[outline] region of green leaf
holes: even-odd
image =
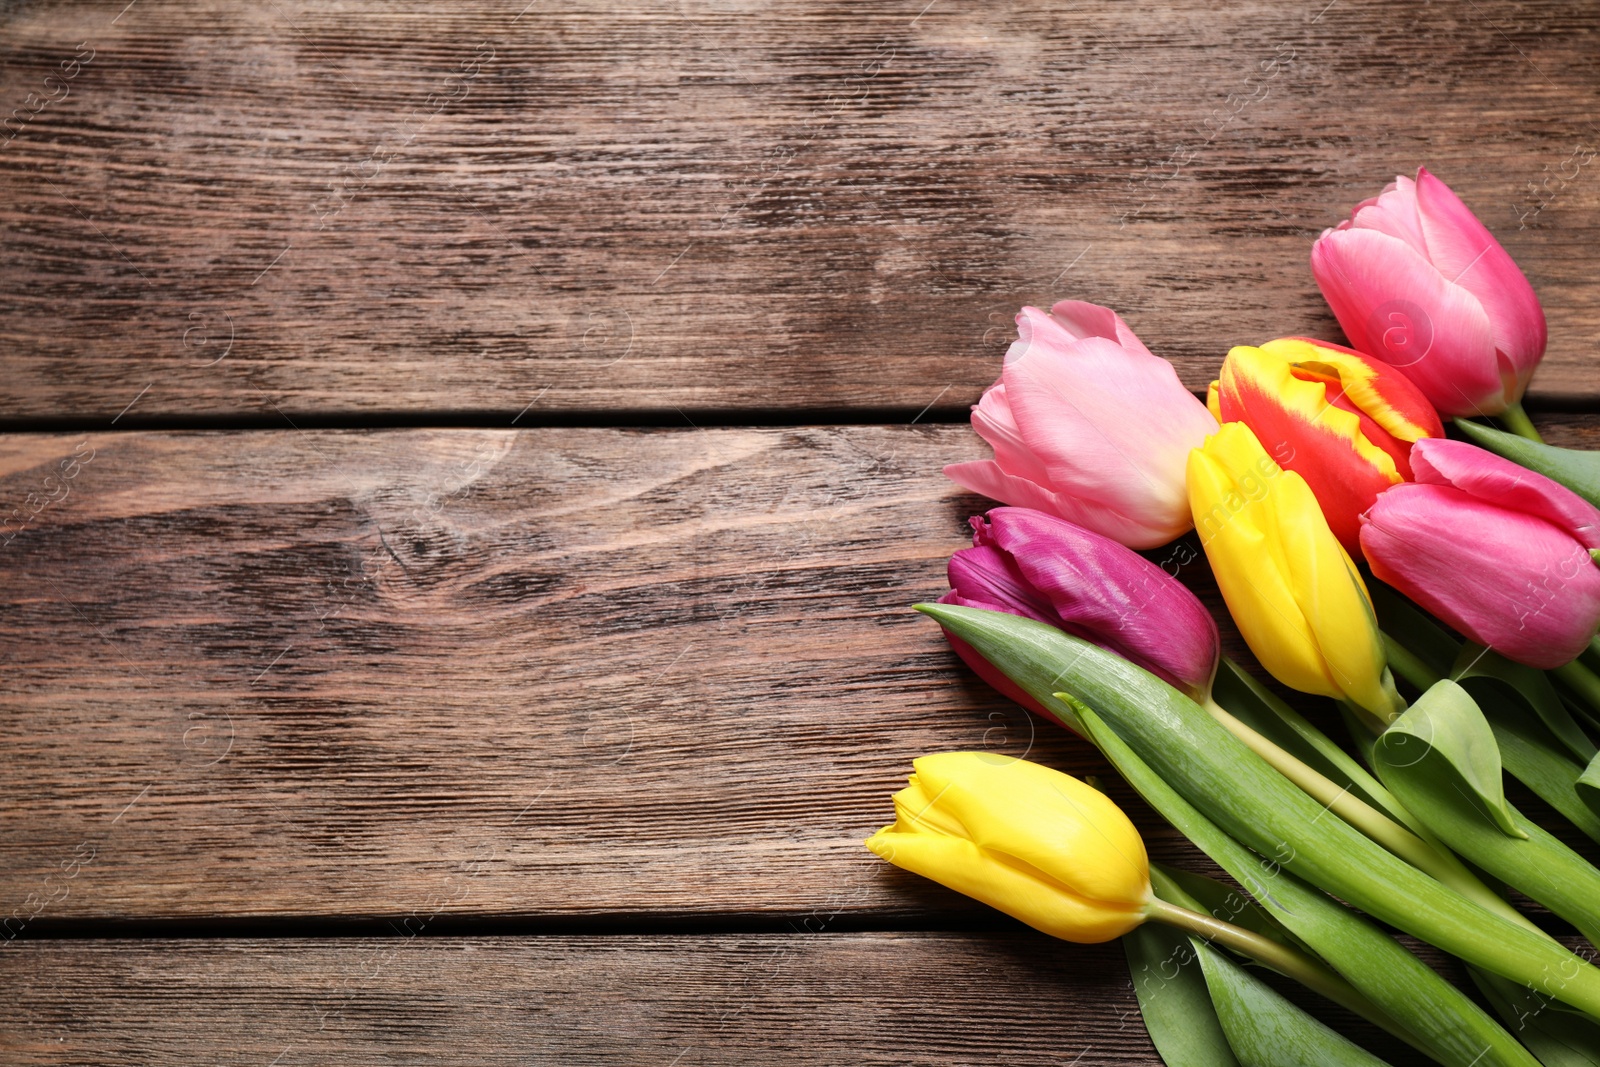
[[[1550,670],[1547,675],[1559,685],[1560,690],[1571,706],[1580,710],[1588,721],[1594,722],[1596,712],[1600,710],[1600,676],[1583,662],[1581,653],[1580,657]]]
[[[1520,1045],[1473,1002],[1395,940],[1355,912],[1233,840],[1167,784],[1093,711],[1085,709],[1080,720],[1088,736],[1146,802],[1246,889],[1270,915],[1392,1017],[1386,1029],[1448,1067],[1488,1067],[1492,1064],[1538,1066]]]
[[[1502,764],[1492,729],[1467,691],[1455,683],[1444,679],[1433,686],[1377,740],[1374,756],[1380,778],[1394,790],[1388,775],[1414,767],[1442,777],[1434,791],[1448,797],[1453,792],[1475,812],[1510,837],[1526,838],[1526,833],[1518,827],[1504,796]],[[1427,815],[1412,809],[1425,824],[1431,824]]]
[[[1239,1067],[1217,1018],[1205,980],[1187,933],[1152,921],[1136,928],[1121,939],[1146,1030],[1167,1067]]]
[[[1600,1016],[1600,972],[1539,933],[1492,914],[1393,855],[1324,809],[1221,726],[1199,705],[1148,672],[1107,651],[1045,624],[1005,613],[942,604],[916,606],[971,646],[1044,706],[1077,720],[1077,713],[1054,694],[1067,690],[1097,712],[1155,773],[1224,831],[1322,888],[1374,916],[1489,971],[1531,984],[1552,970],[1573,975],[1558,991],[1562,1000]]]
[[[1600,756],[1596,756],[1581,773],[1575,784],[1575,791],[1591,812],[1600,817]]]
[[[1357,988],[1389,1013],[1390,1021],[1372,1020],[1439,1062],[1454,1067],[1488,1067],[1492,1064],[1538,1067],[1524,1049],[1463,993],[1369,921],[1234,840],[1170,788],[1094,711],[1085,709],[1081,721],[1086,734],[1145,801],[1250,893],[1263,909]]]
[[[1213,699],[1238,719],[1364,801],[1404,825],[1416,828],[1415,820],[1370,773],[1314,725],[1280,699],[1230,658],[1223,657],[1213,685]]]
[[[1208,964],[1205,972],[1215,1003],[1213,1014],[1220,1016],[1229,1041],[1244,1063],[1352,1062],[1343,1058],[1350,1053],[1341,1037],[1329,1041],[1327,1028],[1273,992],[1249,973],[1233,967],[1222,977],[1235,976],[1245,987],[1232,999],[1217,989],[1218,976]],[[1151,863],[1153,887],[1161,899],[1194,912],[1200,912],[1315,956],[1315,951],[1246,894],[1215,879],[1192,872]],[[1284,1039],[1283,1029],[1306,1029],[1308,1041],[1297,1042]],[[1200,939],[1193,942],[1220,952],[1226,947]],[[1239,1002],[1265,998],[1265,1005],[1244,1004],[1241,1017]],[[1374,1062],[1358,1051],[1354,1063]],[[1241,962],[1237,956],[1228,951],[1224,961]]]
[[[1380,581],[1369,580],[1367,584],[1382,631],[1396,640],[1407,650],[1420,659],[1435,676],[1446,676],[1455,662],[1461,645],[1460,639],[1397,591]]]
[[[1536,715],[1528,714],[1529,702],[1498,685],[1468,683],[1474,698],[1493,728],[1505,770],[1596,841],[1600,841],[1600,816],[1587,807],[1574,789],[1582,767]],[[1461,643],[1451,638],[1427,616],[1390,588],[1373,582],[1372,591],[1386,625],[1407,626],[1408,639],[1417,638],[1429,652],[1412,649],[1412,654],[1429,658],[1428,666],[1438,677],[1449,673],[1458,658]],[[1367,763],[1371,764],[1372,735],[1357,723],[1349,728]],[[1563,706],[1570,713],[1571,709],[1563,699]]]
[[[1520,815],[1498,792],[1499,760],[1491,728],[1464,689],[1442,680],[1388,729],[1375,746],[1376,769],[1382,781],[1419,818],[1460,856],[1566,919],[1595,944],[1600,944],[1600,872],[1553,836]],[[1518,977],[1520,984],[1538,986],[1538,978]],[[1506,831],[1503,821],[1509,821],[1514,837]]]
[[[1340,701],[1339,706],[1341,718],[1352,744],[1368,768],[1374,766],[1373,749],[1376,743],[1376,737],[1363,719],[1348,703]]]
[[[1193,937],[1190,942],[1198,955],[1217,1018],[1241,1067],[1381,1067],[1385,1063],[1327,1027],[1218,952]]]
[[[1492,726],[1505,769],[1590,838],[1600,843],[1600,814],[1590,809],[1578,789],[1578,784],[1584,769],[1537,718],[1527,715],[1521,702],[1507,700],[1498,692],[1485,690],[1477,694],[1478,705]]]
[[[1569,691],[1558,688],[1562,696],[1564,706],[1591,729],[1600,729],[1600,713]],[[1589,654],[1585,652],[1585,659]]]
[[[1454,425],[1473,443],[1564,485],[1595,506],[1600,507],[1600,454],[1594,451],[1567,449],[1536,442],[1464,419],[1457,418]]]
[[[1475,697],[1491,689],[1521,703],[1542,721],[1549,731],[1581,762],[1587,763],[1600,751],[1575,720],[1545,672],[1509,660],[1492,650],[1468,642],[1462,649],[1449,675]]]
[[[1590,1018],[1565,1010],[1557,1003],[1530,989],[1474,969],[1469,969],[1473,980],[1506,1024],[1540,1060],[1547,1067],[1600,1067],[1600,1025]]]

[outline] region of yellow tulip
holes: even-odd
[[[1123,812],[1107,797],[1081,781],[1041,765],[988,753],[950,752],[917,758],[908,786],[894,796],[896,820],[864,842],[879,857],[1001,910],[1046,934],[1082,944],[1114,940],[1151,919],[1228,948],[1284,976],[1291,977],[1412,1043],[1416,1040],[1340,975],[1296,947],[1222,920],[1202,910],[1171,872],[1151,869],[1141,837]]]
[[[884,860],[990,905],[1049,935],[1082,944],[1113,940],[1144,922],[1153,907],[1149,867],[1142,839],[1124,813],[1104,795],[1079,780],[1038,764],[987,753],[951,752],[917,758],[908,786],[894,796],[896,822],[868,838],[865,845]]]
[[[1393,684],[1369,595],[1352,561],[1332,533],[1309,486],[1299,474],[1279,468],[1245,423],[1227,423],[1189,456],[1187,478],[1191,507],[1200,538],[1226,603],[1249,647],[1269,672],[1290,688],[1347,701],[1387,722],[1403,708]]]

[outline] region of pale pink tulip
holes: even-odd
[[[1494,415],[1519,402],[1546,348],[1547,332],[1543,310],[1528,280],[1495,238],[1443,182],[1421,167],[1415,182],[1401,175],[1378,196],[1358,204],[1350,219],[1323,233],[1311,251],[1312,272],[1352,346],[1402,369],[1442,414],[1449,416]]]
[[[1154,548],[1179,536],[1192,526],[1184,482],[1187,454],[1218,428],[1205,406],[1182,385],[1170,363],[1151,354],[1113,310],[1087,303],[1065,300],[1046,312],[1026,306],[1017,318],[1019,337],[1007,352],[1000,379],[986,391],[971,415],[974,428],[994,449],[994,459],[947,466],[944,472],[962,486],[1001,502],[1048,512],[1133,548]]]

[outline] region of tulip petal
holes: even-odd
[[[1487,503],[1538,517],[1566,532],[1587,549],[1600,549],[1600,511],[1575,493],[1551,479],[1479,447],[1461,441],[1437,440],[1415,450],[1417,482],[1452,486]]]
[[[1143,909],[1111,906],[1078,898],[1021,864],[1002,862],[970,841],[944,836],[897,833],[887,829],[879,831],[864,843],[881,858],[901,868],[930,879],[1003,912],[1051,936],[1078,943],[1091,944],[1114,940],[1143,922]]]
[[[919,782],[933,805],[945,807],[944,818],[955,818],[976,845],[1038,870],[1082,899],[1128,903],[1143,900],[1148,894],[1148,861],[1142,840],[1128,818],[1108,797],[1077,779],[1041,765],[991,753],[950,752],[921,757],[914,762]]]
[[[1246,423],[1263,445],[1270,448],[1281,466],[1306,478],[1339,542],[1354,548],[1358,545],[1359,515],[1369,507],[1380,492],[1402,479],[1392,455],[1373,444],[1362,431],[1362,417],[1331,402],[1325,382],[1300,380],[1281,345],[1277,350],[1239,346],[1231,349],[1223,365],[1219,400],[1224,419]],[[1317,349],[1305,343],[1303,352],[1291,344],[1287,355],[1314,355]]]
[[[1447,185],[1423,168],[1417,173],[1416,192],[1419,219],[1427,242],[1427,256],[1446,279],[1470,291],[1483,306],[1493,327],[1495,348],[1506,358],[1519,382],[1510,399],[1517,400],[1546,348],[1548,327],[1539,301],[1528,279],[1491,233]]]
[[[1065,300],[1052,305],[1049,317],[1075,339],[1081,340],[1090,337],[1099,337],[1114,341],[1124,349],[1154,358],[1148,349],[1117,313],[1109,308],[1081,301]]]
[[[987,524],[974,521],[975,539],[992,545],[1011,561],[1019,578],[1051,605],[1050,618],[1020,610],[1010,612],[1052,623],[1125,657],[1193,695],[1207,693],[1221,650],[1215,622],[1193,593],[1160,567],[1118,543],[1049,515],[1020,508],[1000,508],[990,511]],[[952,586],[973,597],[966,585],[957,585],[952,574]]]
[[[1165,525],[1153,525],[1136,516],[1075,496],[1056,493],[1031,481],[1008,474],[992,459],[945,466],[944,472],[947,477],[968,490],[1009,505],[1029,508],[1056,515],[1133,548],[1154,548],[1165,544],[1186,532],[1190,525],[1186,514],[1177,522],[1167,521]]]
[[[985,392],[971,414],[973,429],[994,449],[994,461],[1009,475],[1043,485],[1048,484],[1049,473],[1029,448],[1016,424],[1006,397],[1004,381],[998,382]]]
[[[1397,176],[1396,180],[1388,185],[1379,196],[1363,201],[1353,211],[1347,227],[1372,229],[1403,241],[1426,258],[1428,250],[1418,211],[1416,184],[1413,180],[1404,176]]]
[[[1400,480],[1410,480],[1409,446],[1397,440],[1381,428],[1364,412],[1359,409],[1336,381],[1326,382],[1326,401],[1332,407],[1349,412],[1357,417],[1361,435],[1378,448],[1387,454],[1392,462]],[[1303,372],[1297,369],[1295,377],[1303,377]]]
[[[1265,480],[1252,481],[1242,493],[1226,467],[1206,451],[1195,449],[1189,458],[1188,481],[1198,532],[1230,612],[1248,646],[1269,673],[1293,689],[1338,698],[1341,694],[1318,654],[1315,639],[1295,598],[1282,564],[1276,561],[1267,531],[1258,524],[1271,516],[1250,505],[1247,495],[1264,494]],[[1238,423],[1226,423],[1215,439],[1220,438]],[[1249,460],[1242,469],[1249,471],[1255,464]]]
[[[950,813],[947,807],[936,804],[937,794],[931,794],[923,788],[919,776],[914,773],[909,776],[907,786],[892,796],[897,819],[892,832],[938,834],[970,840],[970,836],[957,818]]]
[[[1552,669],[1573,660],[1587,645],[1600,621],[1600,573],[1583,545],[1545,519],[1502,508],[1448,485],[1407,483],[1385,492],[1369,513],[1361,534],[1362,549],[1375,575],[1466,636],[1518,662],[1542,669]]]
[[[1418,388],[1402,373],[1378,359],[1330,342],[1294,337],[1268,341],[1261,349],[1285,359],[1299,367],[1329,370],[1356,409],[1376,423],[1385,433],[1402,442],[1413,443],[1425,437],[1444,437],[1444,428],[1437,412]]]
[[[1456,426],[1471,442],[1545,476],[1570,489],[1591,504],[1600,506],[1600,452],[1580,449],[1561,448],[1534,441],[1469,420],[1456,420]]]
[[[1387,656],[1378,635],[1376,617],[1364,585],[1351,559],[1319,516],[1317,502],[1306,483],[1291,471],[1276,480],[1268,491],[1275,496],[1274,512],[1290,583],[1319,651],[1343,698],[1380,715],[1392,706],[1382,678]]]
[[[1370,229],[1346,229],[1327,233],[1313,245],[1311,268],[1323,293],[1353,346],[1402,370],[1440,412],[1451,415],[1498,413],[1507,404],[1491,322],[1482,304],[1465,287],[1451,284],[1433,265],[1404,241]]]
[[[1009,554],[985,543],[953,553],[947,567],[947,573],[952,592],[969,605],[1004,611],[1056,625],[1058,617],[1050,599],[1035,586]]]
[[[1187,528],[1182,485],[1183,457],[1216,425],[1202,404],[1181,385],[1171,365],[1164,360],[1127,351],[1100,337],[1074,342],[1070,352],[1030,339],[1044,330],[1025,316],[1019,326],[1031,347],[1023,358],[1008,359],[1004,374],[1010,408],[1023,437],[1048,473],[1048,485],[1070,486],[1074,498],[1143,519],[1144,524],[1182,531]]]
[[[986,459],[944,466],[943,472],[950,479],[969,491],[1016,506],[1031,507],[1047,511],[1055,511],[1055,494],[1041,485],[1026,478],[1008,473],[995,461]]]

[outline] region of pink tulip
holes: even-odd
[[[1209,694],[1219,655],[1219,636],[1214,620],[1193,594],[1166,571],[1118,543],[1058,518],[1031,509],[1003,507],[971,520],[975,547],[958,551],[949,562],[950,591],[939,602],[1002,611],[1048,623],[1120,655],[1201,700]],[[1041,708],[963,641],[947,634],[955,650],[979,675],[1004,694],[1037,712]]]
[[[1547,333],[1543,310],[1528,280],[1492,235],[1444,183],[1420,167],[1415,182],[1401,175],[1378,196],[1358,204],[1350,219],[1323,233],[1312,248],[1311,265],[1318,284],[1353,347],[1403,369],[1441,413],[1449,416],[1494,415],[1519,402],[1546,347]]]
[[[1205,406],[1181,384],[1170,363],[1151,354],[1116,313],[1107,308],[1076,301],[1057,302],[1050,314],[1026,306],[1017,318],[1019,337],[1008,350],[1000,379],[984,393],[972,416],[973,427],[994,449],[994,459],[946,466],[945,473],[963,487],[1003,502],[1051,513],[1133,548],[1152,548],[1169,542],[1192,527],[1184,480],[1187,454],[1218,428]]]
[[[1519,663],[1550,670],[1573,660],[1588,644],[1600,623],[1600,572],[1589,552],[1600,547],[1600,510],[1552,480],[1468,443],[1430,438],[1416,442],[1409,457],[1416,482],[1399,484],[1383,492],[1364,518],[1359,542],[1374,574],[1465,635]]]

